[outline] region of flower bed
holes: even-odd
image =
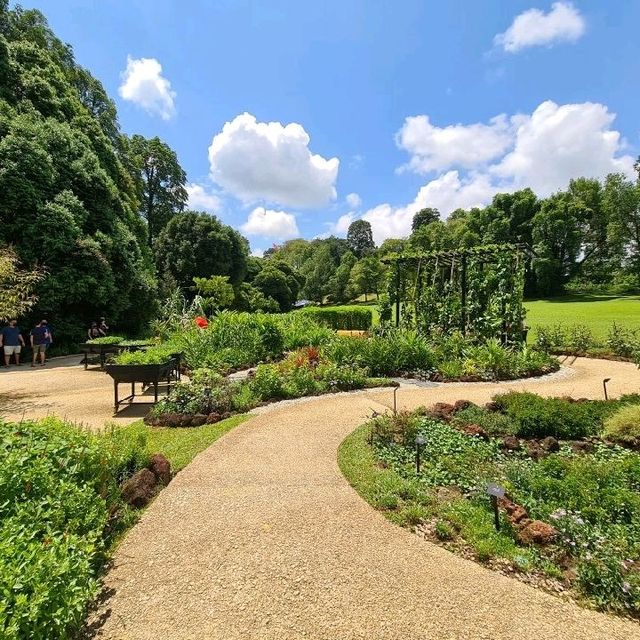
[[[640,405],[638,395],[608,402],[574,401],[516,393],[499,396],[484,409],[465,402],[391,416],[379,416],[346,439],[340,450],[340,466],[351,483],[370,502],[396,523],[414,527],[417,533],[504,572],[556,592],[568,591],[592,606],[640,617],[640,454],[629,448],[602,439],[605,424],[621,412],[626,424],[628,408]],[[491,504],[486,489],[490,482],[504,486],[507,494],[500,501],[501,531],[495,529]],[[416,466],[416,439],[424,438],[419,472]]]

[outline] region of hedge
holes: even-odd
[[[334,308],[308,307],[297,312],[309,315],[318,323],[336,330],[369,330],[372,325],[372,311],[368,309],[356,307]]]

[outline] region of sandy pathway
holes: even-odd
[[[105,373],[92,366],[86,372],[81,364],[82,354],[51,359],[44,367],[31,368],[28,363],[20,367],[0,368],[0,415],[12,421],[20,421],[23,417],[38,418],[54,415],[93,429],[100,429],[108,422],[119,424],[127,424],[144,416],[149,409],[149,404],[125,408],[113,419],[113,380]],[[129,393],[129,385],[121,385],[121,396]],[[144,398],[137,398],[136,402]]]
[[[352,639],[597,640],[640,639],[640,625],[580,608],[460,558],[386,521],[349,487],[336,465],[336,451],[341,441],[375,409],[382,410],[391,405],[390,390],[334,396],[286,405],[275,405],[241,425],[198,456],[155,501],[121,544],[106,582],[111,594],[98,613],[105,617],[96,637],[122,640],[181,639],[312,639],[333,640]],[[602,397],[602,377],[611,377],[610,389],[613,394],[640,390],[640,372],[631,364],[578,360],[573,376],[554,380],[503,385],[488,384],[399,390],[400,405],[408,407],[463,398],[486,402],[498,389],[527,388],[545,394]]]

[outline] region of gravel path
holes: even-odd
[[[272,406],[226,435],[197,457],[158,497],[118,548],[113,568],[106,577],[107,598],[92,618],[96,637],[123,640],[179,639],[342,640],[350,639],[455,640],[605,640],[640,639],[640,624],[589,611],[456,556],[392,524],[363,501],[346,482],[337,467],[336,452],[341,441],[375,409],[380,411],[392,405],[391,390],[329,396],[303,402]],[[610,392],[615,395],[640,389],[640,372],[629,363],[577,360],[573,375],[522,383],[403,388],[397,393],[401,407],[467,398],[481,403],[502,389],[526,388],[544,394],[602,397],[602,377],[611,377]]]
[[[92,429],[102,429],[108,421],[118,424],[127,424],[144,416],[149,411],[149,405],[138,405],[124,408],[115,419],[113,415],[113,379],[95,367],[85,371],[81,363],[82,355],[74,355],[65,357],[55,358],[47,362],[46,366],[31,368],[28,363],[20,367],[0,368],[0,415],[12,421],[21,421],[24,417],[39,418],[54,415]],[[120,387],[121,396],[128,395],[130,386],[123,383]],[[148,398],[137,398],[136,403],[140,400],[148,400]]]

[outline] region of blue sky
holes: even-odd
[[[640,152],[640,60],[637,27],[640,22],[640,3],[631,0],[608,3],[598,1],[552,2],[509,0],[498,1],[328,0],[318,4],[293,0],[152,0],[24,0],[24,6],[41,9],[58,36],[73,46],[77,61],[99,78],[117,103],[122,131],[160,137],[175,149],[188,175],[193,205],[204,206],[247,234],[255,251],[295,235],[311,237],[332,231],[343,235],[349,222],[359,216],[371,220],[377,241],[407,232],[413,212],[421,206],[437,206],[444,216],[457,207],[487,203],[495,192],[531,185],[541,196],[555,191],[576,175],[601,176],[612,170],[630,173],[632,161]]]

